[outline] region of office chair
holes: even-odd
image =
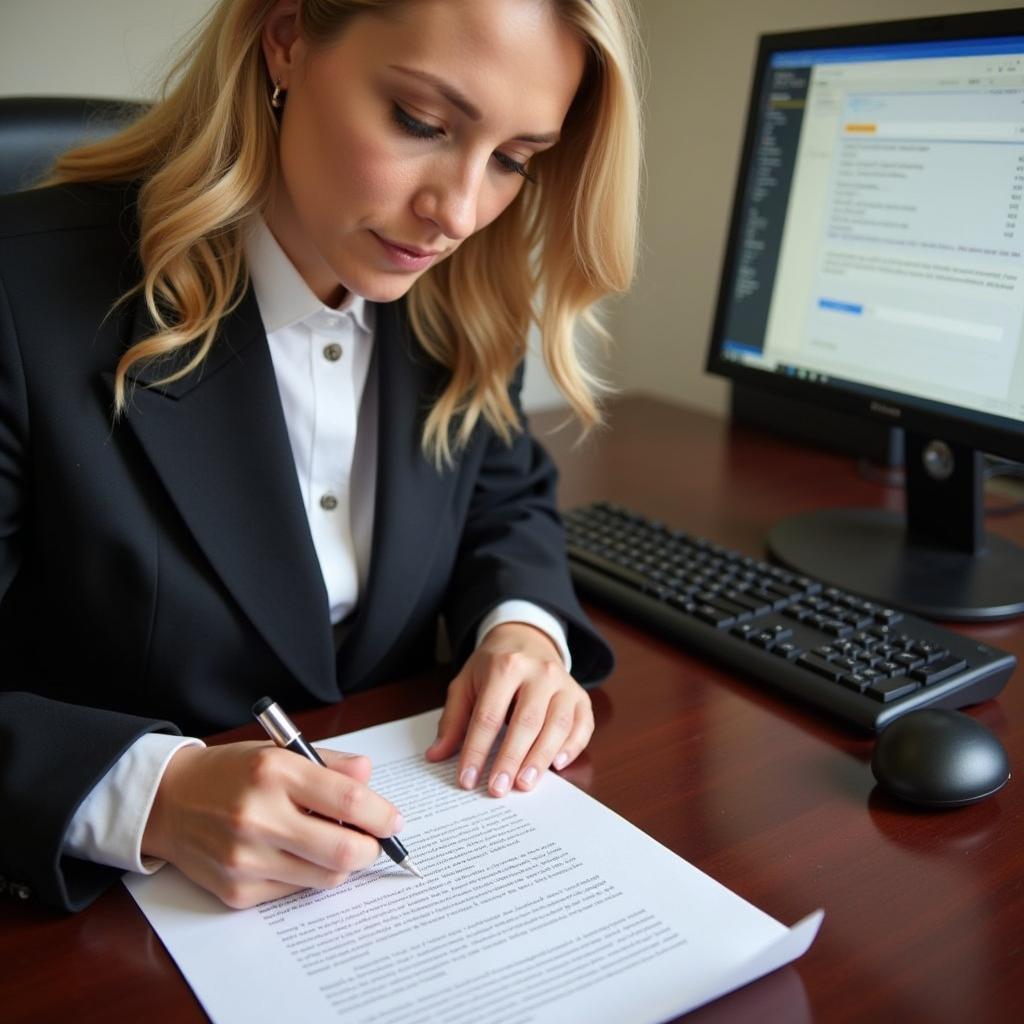
[[[26,97],[0,97],[0,196],[31,185],[46,174],[59,154],[82,142],[97,140],[111,135],[146,110],[147,105],[139,102],[83,97],[30,96]]]

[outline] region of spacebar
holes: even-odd
[[[586,565],[635,589],[643,591],[653,586],[653,582],[641,573],[620,565],[604,556],[587,550],[570,546],[569,553],[571,559]]]

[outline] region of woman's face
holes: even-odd
[[[584,71],[584,47],[578,38],[556,15],[549,0],[413,0],[382,14],[357,15],[331,45],[314,49],[295,33],[295,0],[281,0],[265,26],[263,43],[270,74],[287,91],[280,128],[280,179],[266,216],[272,231],[318,298],[334,305],[349,291],[381,303],[401,297],[424,271],[453,252],[462,241],[494,220],[529,183],[530,157],[554,144]]]

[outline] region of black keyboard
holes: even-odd
[[[869,730],[879,730],[902,713],[924,706],[960,707],[992,698],[1000,692],[1015,669],[1016,657],[907,613],[871,601],[653,521],[609,503],[601,502],[569,511],[564,517],[573,579],[582,593],[666,637]]]

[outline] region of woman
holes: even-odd
[[[287,709],[328,701],[429,665],[442,621],[460,670],[451,683],[432,760],[459,753],[459,784],[501,796],[571,762],[587,744],[594,724],[584,683],[608,673],[611,655],[583,615],[571,591],[554,501],[554,468],[524,430],[518,399],[525,342],[535,303],[548,368],[585,424],[596,420],[591,381],[573,351],[573,325],[595,299],[627,285],[632,267],[639,148],[630,23],[624,0],[222,0],[203,25],[163,101],[116,138],[66,154],[46,187],[0,201],[0,631],[5,669],[0,705],[0,869],[16,890],[74,910],[88,902],[122,869],[149,870],[167,860],[232,906],[248,906],[305,886],[334,886],[380,853],[375,838],[401,831],[400,812],[369,788],[367,760],[329,754],[328,769],[256,742],[208,748],[188,738],[244,723],[253,699],[270,692]],[[366,835],[304,811],[360,826]]]

